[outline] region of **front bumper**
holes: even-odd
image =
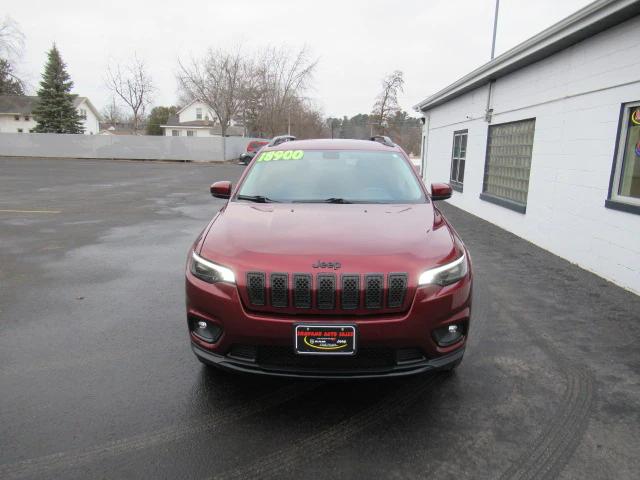
[[[248,361],[207,351],[192,343],[192,349],[195,355],[204,363],[227,370],[237,372],[295,378],[324,379],[364,379],[386,377],[396,377],[412,375],[443,369],[461,360],[464,354],[464,346],[449,354],[433,359],[425,359],[403,363],[397,363],[392,366],[356,368],[335,368],[318,366],[310,367],[261,364],[254,361]]]
[[[186,280],[187,315],[191,326],[200,319],[220,328],[223,334],[213,343],[207,343],[190,331],[190,337],[194,352],[203,362],[236,371],[271,375],[313,378],[362,378],[409,375],[443,368],[462,358],[468,335],[471,309],[472,274],[448,287],[428,286],[417,289],[406,312],[383,315],[282,315],[254,312],[244,307],[236,285],[225,283],[208,284],[195,277],[187,269]],[[294,324],[335,323],[356,325],[358,333],[358,354],[334,365],[331,361],[303,361],[293,352]],[[459,342],[445,347],[436,344],[432,331],[452,324],[461,326],[464,334]],[[393,357],[381,363],[377,357],[364,355],[364,350],[400,352],[413,349],[420,353],[410,361],[395,361]],[[280,350],[275,363],[272,357],[257,356],[249,360],[235,356],[232,350],[245,347]]]

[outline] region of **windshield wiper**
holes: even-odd
[[[294,200],[293,203],[328,203],[343,204],[347,204],[354,203],[343,198],[333,197],[329,197],[331,198],[321,199],[310,199]]]
[[[238,195],[236,198],[240,200],[246,200],[258,203],[276,203],[279,201],[271,199],[268,197],[260,195]]]

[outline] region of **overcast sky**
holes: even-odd
[[[383,76],[396,69],[404,71],[406,84],[400,105],[407,110],[426,97],[489,60],[495,0],[314,0],[268,0],[106,1],[21,1],[5,2],[4,12],[18,22],[26,37],[26,48],[19,68],[35,89],[50,45],[56,41],[75,84],[74,92],[89,97],[99,110],[108,102],[110,95],[104,84],[104,72],[109,61],[126,61],[135,52],[146,61],[156,86],[154,105],[171,105],[177,100],[175,76],[177,59],[202,55],[208,47],[232,46],[240,42],[247,51],[269,44],[299,48],[306,44],[319,62],[313,86],[308,94],[327,115],[338,116],[369,112]],[[496,54],[503,52],[588,4],[590,0],[501,0]]]

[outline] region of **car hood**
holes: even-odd
[[[341,267],[338,273],[405,272],[415,279],[423,270],[452,260],[458,256],[452,230],[439,212],[431,203],[398,205],[380,204],[262,204],[243,202],[229,202],[216,218],[202,243],[200,254],[207,259],[232,268],[238,272],[256,270],[270,272],[310,272],[324,270],[311,267],[318,262],[339,262]]]

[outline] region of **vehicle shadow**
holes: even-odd
[[[338,451],[356,437],[369,439],[378,436],[399,418],[407,419],[416,402],[430,406],[426,414],[429,418],[437,418],[446,406],[446,397],[442,395],[443,386],[448,391],[461,389],[456,373],[438,372],[400,378],[343,381],[293,380],[235,374],[204,367],[200,373],[200,393],[213,402],[212,406],[220,401],[212,391],[224,390],[227,400],[237,404],[236,419],[251,427],[233,429],[233,433],[225,436],[228,442],[243,444],[262,438],[246,458],[220,471],[212,478],[285,478],[299,467],[304,468],[310,461]],[[277,442],[276,438],[289,438],[285,443]]]

